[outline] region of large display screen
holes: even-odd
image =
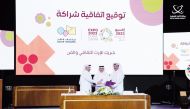
[[[16,0],[16,75],[72,75],[81,74],[84,64],[91,64],[92,68],[91,73],[95,74],[98,70],[98,66],[105,66],[105,72],[110,73],[113,71],[112,64],[116,62],[122,65],[123,72],[127,75],[162,75],[163,71],[163,0]]]
[[[164,36],[164,69],[167,70],[187,70],[187,69],[190,65],[190,33],[188,32],[183,32],[179,33],[165,33]]]

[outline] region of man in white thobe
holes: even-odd
[[[124,75],[122,71],[121,66],[119,63],[114,63],[113,66],[113,71],[110,76],[112,81],[116,83],[112,86],[114,92],[120,92],[118,93],[122,94],[124,90],[124,84],[123,83],[124,79]]]
[[[95,74],[93,79],[96,84],[96,86],[95,90],[96,90],[101,87],[104,86],[105,86],[105,84],[108,80],[109,82],[109,75],[105,72],[103,71],[105,70],[104,67],[105,66],[99,66],[99,72]]]
[[[80,90],[81,92],[90,93],[92,92],[92,86],[94,82],[91,75],[90,71],[91,69],[91,65],[85,65],[84,68],[84,70],[80,76],[79,85],[80,83]]]

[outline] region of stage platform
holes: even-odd
[[[60,109],[89,109],[89,107],[92,109],[150,109],[150,96],[146,94],[142,93],[126,93],[123,95],[100,95],[82,95],[81,93],[69,94],[63,94],[65,93],[61,94],[61,102]]]

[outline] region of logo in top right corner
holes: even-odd
[[[170,15],[170,19],[175,20],[182,20],[186,19],[186,14],[185,16],[184,12],[183,8],[184,10],[184,5],[173,5],[173,7],[172,12],[171,10],[172,15]]]
[[[183,9],[183,5],[178,5],[180,6],[176,5],[173,5],[173,9],[172,14],[183,14],[184,13]]]
[[[187,69],[185,71],[186,76],[190,81],[190,65],[188,65]]]

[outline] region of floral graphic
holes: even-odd
[[[90,95],[105,95],[103,96],[108,95],[120,95],[120,93],[118,92],[113,92],[113,91],[110,87],[106,86],[102,86],[104,87],[101,87]]]
[[[37,13],[35,17],[35,19],[36,23],[40,24],[44,24],[45,21],[46,23],[45,24],[47,27],[51,27],[51,22],[49,20],[52,18],[50,17],[49,16],[46,22],[46,18],[45,14],[41,13]]]

